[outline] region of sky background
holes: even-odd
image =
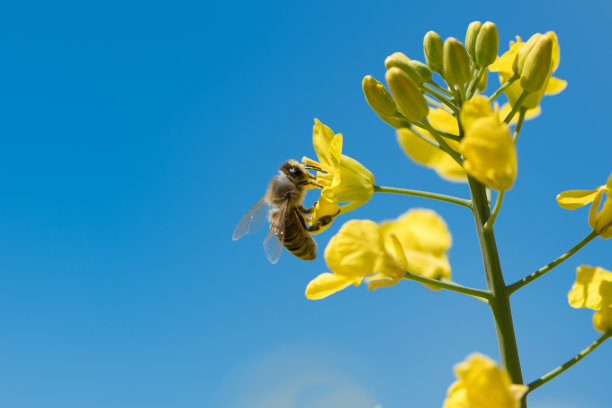
[[[519,171],[515,187],[508,193],[495,227],[506,282],[514,282],[565,252],[589,232],[586,209],[570,212],[557,207],[554,196],[566,189],[590,189],[605,183],[610,171],[611,138],[605,96],[612,92],[611,57],[606,43],[612,34],[609,2],[588,0],[570,3],[532,1],[505,2],[411,2],[407,1],[209,2],[8,2],[0,9],[0,330],[0,408],[196,407],[259,408],[353,408],[440,407],[453,377],[452,366],[476,350],[499,360],[490,310],[484,304],[451,292],[433,292],[411,281],[374,292],[352,287],[320,302],[304,298],[306,283],[327,269],[322,256],[310,264],[285,253],[276,265],[269,264],[261,247],[265,232],[232,243],[230,237],[239,219],[261,197],[280,164],[290,158],[313,157],[311,134],[314,117],[344,136],[344,151],[374,172],[377,184],[426,190],[467,197],[467,185],[442,182],[433,171],[414,165],[399,149],[393,130],[377,118],[363,98],[360,79],[367,74],[383,79],[385,57],[397,50],[422,61],[422,37],[429,30],[463,39],[468,22],[492,20],[498,26],[502,51],[514,36],[556,30],[563,54],[557,76],[570,82],[563,94],[543,99],[541,117],[526,123],[518,143]],[[600,335],[591,326],[592,311],[571,309],[566,300],[578,265],[585,263],[612,269],[611,241],[598,238],[572,259],[511,297],[525,380],[531,382],[576,354]],[[412,197],[377,195],[366,205],[340,219],[316,240],[321,251],[342,223],[352,218],[391,219],[414,207],[432,207],[444,217],[454,238],[449,255],[455,281],[484,289],[485,283],[471,215],[465,208]],[[529,396],[530,408],[608,408],[612,344],[605,344],[577,366]],[[491,77],[489,94],[498,82]]]

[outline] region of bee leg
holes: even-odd
[[[332,215],[327,215],[320,218],[315,222],[306,229],[310,232],[316,232],[320,230],[322,228],[330,224],[340,212],[340,209],[336,214]]]
[[[300,212],[305,215],[307,214],[311,214],[314,210],[314,206],[312,206],[308,208],[306,208],[302,205],[298,206],[300,207],[297,207]]]
[[[311,185],[321,189],[323,189],[323,186],[319,184],[314,181],[310,180],[304,180],[297,183],[298,186],[306,186]]]

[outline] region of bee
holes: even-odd
[[[277,262],[280,257],[283,246],[294,255],[303,260],[315,260],[317,247],[310,233],[319,229],[333,220],[333,216],[324,216],[312,225],[306,226],[315,207],[305,208],[303,202],[308,186],[323,187],[316,183],[316,177],[307,170],[321,171],[321,169],[311,166],[301,164],[294,160],[288,160],[280,166],[279,173],[270,182],[266,193],[244,216],[238,224],[233,234],[233,240],[237,240],[247,234],[257,233],[263,226],[267,218],[270,224],[270,229],[263,242],[264,250],[269,261],[273,264]]]

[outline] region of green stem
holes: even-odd
[[[524,90],[521,94],[509,113],[506,117],[503,122],[506,124],[510,123],[510,122],[518,110],[520,109],[523,102],[529,94],[530,92]]]
[[[492,102],[498,97],[511,85],[520,77],[516,75],[511,78],[505,83],[490,97],[489,98],[489,102]]]
[[[526,114],[527,109],[525,108],[521,108],[519,112],[519,116],[516,127],[515,128],[513,138],[514,143],[516,144],[516,142],[520,133]]]
[[[462,165],[463,160],[459,154],[449,146],[447,142],[439,135],[437,130],[431,126],[426,120],[420,123],[424,124],[423,125],[430,133],[438,143],[441,149],[451,156],[459,165]]]
[[[452,115],[453,111],[445,105],[441,103],[437,100],[427,95],[425,95],[425,100],[426,98],[427,103],[435,107],[443,110],[447,112]]]
[[[463,206],[470,209],[472,208],[471,200],[456,197],[435,193],[415,190],[399,188],[380,186],[374,185],[374,192],[382,193],[386,193],[406,195],[427,198],[451,203]]]
[[[448,107],[456,114],[458,114],[459,110],[452,101],[447,98],[446,96],[439,92],[437,90],[427,83],[423,85],[423,89],[441,102]]]
[[[457,135],[435,129],[433,131],[437,134],[443,137],[456,141],[461,141],[461,136]],[[432,127],[430,126],[424,126],[423,129],[428,130],[426,131],[432,132]],[[422,127],[418,123],[413,126],[420,127]]]
[[[406,271],[404,277],[407,279],[422,283],[431,286],[442,289],[446,289],[452,291],[468,295],[484,301],[488,303],[492,295],[488,290],[484,290],[463,286],[450,281],[444,281],[428,278],[415,274]]]
[[[486,67],[479,66],[475,76],[468,86],[467,94],[467,98],[465,99],[470,99],[473,95],[475,93],[475,89],[477,89],[478,84],[480,81],[483,75],[486,70]]]
[[[433,87],[449,96],[453,96],[452,95],[448,90],[441,86],[436,83],[436,82],[432,80],[426,83],[429,85]]]
[[[553,379],[568,369],[588,355],[606,340],[612,336],[612,329],[603,334],[596,340],[590,345],[575,356],[560,366],[536,380],[528,384],[528,389],[527,393],[529,393],[546,383]]]
[[[492,231],[494,223],[501,208],[505,192],[505,190],[503,190],[499,192],[494,209],[484,226],[485,231],[490,232]]]
[[[484,186],[468,175],[468,181],[473,203],[473,213],[484,266],[488,289],[493,294],[489,303],[495,323],[502,364],[509,374],[513,384],[523,384],[519,355],[515,335],[509,299],[504,281],[493,231],[488,231],[483,228],[489,217],[489,207]],[[524,398],[520,407],[526,408],[526,402]]]
[[[509,295],[541,276],[553,269],[571,256],[592,240],[599,235],[594,231],[593,231],[573,247],[565,253],[553,261],[539,269],[533,273],[514,283],[508,286],[506,290]]]

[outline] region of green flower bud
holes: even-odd
[[[486,90],[487,84],[488,75],[488,71],[485,70],[478,84],[477,83],[477,88],[480,92],[484,92]]]
[[[482,26],[478,34],[476,42],[475,55],[477,64],[483,67],[486,67],[493,63],[496,59],[499,45],[499,40],[497,28],[494,23],[487,21]]]
[[[419,78],[419,83],[428,82],[432,80],[432,72],[429,67],[425,64],[419,61],[415,60],[411,60],[409,63],[410,67],[414,70]]]
[[[533,92],[537,91],[543,87],[551,72],[552,60],[553,41],[547,36],[541,36],[532,48],[526,57],[523,65],[520,80],[520,86],[526,91]]]
[[[448,37],[444,43],[443,52],[443,61],[444,77],[449,84],[462,86],[470,80],[472,76],[469,57],[463,44],[453,37]]]
[[[397,111],[397,106],[394,100],[387,90],[384,85],[369,75],[363,78],[362,85],[366,100],[370,106],[378,115],[382,117],[394,115]]]
[[[410,122],[418,122],[426,118],[429,108],[422,91],[416,83],[406,74],[400,69],[396,67],[392,67],[387,71],[386,76],[387,82],[400,110]]]
[[[467,30],[465,40],[465,46],[467,51],[472,58],[476,57],[475,56],[475,52],[476,44],[477,37],[482,25],[481,21],[475,21],[470,23]]]
[[[395,67],[400,69],[410,77],[415,83],[419,84],[423,82],[419,74],[415,69],[410,63],[412,62],[406,55],[400,52],[396,52],[388,56],[385,60],[385,67],[388,69]]]
[[[443,43],[441,37],[437,33],[433,31],[429,31],[424,38],[423,44],[425,57],[427,65],[431,68],[432,71],[442,74],[443,70]]]
[[[513,66],[513,71],[516,73],[521,74],[524,63],[527,56],[537,41],[543,34],[536,33],[520,48],[514,61]]]

